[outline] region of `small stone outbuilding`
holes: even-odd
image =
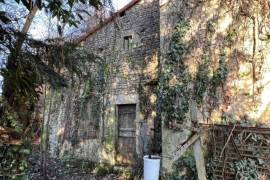
[[[96,62],[86,63],[84,67],[85,71],[91,74],[82,81],[76,80],[72,80],[70,88],[61,89],[54,93],[53,98],[53,112],[51,113],[50,132],[50,138],[49,142],[51,155],[58,157],[69,156],[86,159],[97,162],[106,162],[112,164],[129,164],[137,158],[151,151],[160,152],[160,139],[161,135],[160,126],[158,122],[156,107],[157,97],[156,93],[157,87],[157,80],[159,49],[159,2],[156,0],[133,0],[119,11],[82,35],[80,40],[83,48],[99,57]]]

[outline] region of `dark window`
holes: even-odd
[[[119,13],[120,18],[121,17],[125,16],[126,12],[127,11],[123,11]]]
[[[132,40],[132,36],[125,36],[123,40],[123,46],[124,50],[128,50],[131,49]]]

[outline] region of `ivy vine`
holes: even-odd
[[[188,72],[187,67],[185,63],[185,58],[184,58],[188,51],[188,48],[184,41],[184,37],[190,28],[190,24],[185,20],[181,19],[174,28],[170,45],[169,49],[168,58],[164,65],[162,73],[160,79],[160,98],[161,108],[160,106],[162,116],[165,120],[166,126],[172,121],[177,121],[177,123],[182,123],[186,117],[186,115],[189,109],[188,107],[188,103],[190,95],[190,91],[188,87],[188,83],[190,82],[191,78],[190,74]],[[175,82],[169,82],[173,76]]]
[[[108,66],[105,62],[99,65],[99,66],[96,73],[93,73],[87,77],[85,85],[83,94],[79,97],[80,105],[79,103],[80,112],[83,112],[83,110],[86,106],[89,101],[91,101],[92,106],[91,107],[92,114],[94,119],[93,121],[96,128],[97,129],[99,129],[99,120],[101,119],[103,108],[103,100],[106,86],[105,88],[106,81],[109,75],[109,71]]]
[[[243,159],[245,160],[240,160],[233,163],[231,166],[232,169],[235,174],[235,180],[239,180],[243,179],[248,180],[252,180],[259,179],[260,174],[258,170],[258,166],[254,160],[250,159]]]
[[[191,48],[190,44],[185,42],[186,35],[190,29],[190,22],[181,17],[180,17],[173,30],[166,61],[164,62],[163,71],[160,77],[160,85],[159,89],[160,93],[161,110],[161,114],[167,127],[172,128],[175,123],[182,124],[187,119],[189,110],[190,102],[195,101],[199,107],[202,105],[207,95],[212,103],[213,107],[216,107],[218,99],[217,94],[217,89],[225,83],[228,73],[226,62],[227,54],[226,56],[225,44],[221,47],[218,66],[215,70],[210,69],[210,57],[211,35],[214,31],[214,23],[211,23],[211,27],[209,31],[210,37],[206,37],[207,41],[205,44],[204,52],[197,66],[197,71],[195,75],[189,71],[186,56],[191,52]]]
[[[172,169],[173,167],[173,172],[169,174],[166,175],[165,179],[168,180],[198,180],[196,165],[196,162],[191,150],[187,153],[176,161],[174,163]]]

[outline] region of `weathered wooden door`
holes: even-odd
[[[135,134],[136,130],[135,126],[136,112],[136,105],[134,104],[130,104],[126,105],[119,105],[118,108],[118,135],[117,152],[117,156],[116,158],[117,164],[131,164],[133,161],[136,150],[136,141]]]

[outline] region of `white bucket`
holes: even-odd
[[[160,156],[152,155],[151,154],[151,159],[149,159],[149,155],[145,155],[147,156],[144,156],[144,180],[157,180],[159,179],[160,163]]]

